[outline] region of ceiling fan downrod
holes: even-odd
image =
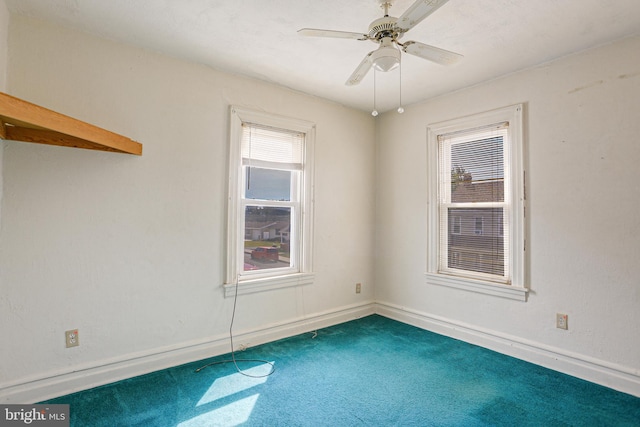
[[[380,4],[380,7],[384,9],[384,16],[388,18],[389,14],[388,12],[390,7],[392,7],[392,2],[386,1],[385,1]]]

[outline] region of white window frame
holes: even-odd
[[[312,270],[313,226],[313,157],[315,137],[315,123],[276,115],[235,106],[230,106],[229,181],[227,230],[226,275],[223,286],[226,297],[238,295],[309,284],[313,283],[314,277]],[[290,243],[294,252],[292,265],[288,268],[268,269],[244,272],[244,212],[245,202],[240,195],[245,178],[243,171],[241,150],[242,140],[242,123],[251,123],[305,134],[303,153],[303,168],[301,172],[300,185],[299,215],[290,219],[298,238]]]
[[[525,283],[525,207],[523,134],[522,115],[523,108],[522,103],[482,113],[428,125],[427,132],[428,201],[427,221],[428,237],[426,284],[446,286],[484,294],[492,295],[522,301],[527,301],[528,288]],[[511,225],[508,245],[510,265],[510,284],[504,284],[478,278],[472,278],[441,271],[439,267],[439,252],[441,248],[440,224],[438,200],[439,170],[438,136],[483,128],[508,121],[508,164],[505,162],[505,173],[509,175],[510,186],[505,191],[505,196],[510,193],[507,225]]]

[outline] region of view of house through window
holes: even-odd
[[[291,221],[291,208],[286,207],[246,206],[245,211],[244,267],[244,271],[281,267],[291,267],[290,251],[291,243],[290,239]]]

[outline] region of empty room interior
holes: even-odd
[[[82,392],[230,354],[267,358],[275,369],[253,402],[256,411],[243,420],[248,425],[270,425],[253,417],[288,371],[286,363],[318,358],[308,346],[291,357],[268,357],[301,337],[319,347],[345,333],[344,347],[364,340],[377,357],[394,352],[389,364],[405,359],[396,352],[411,335],[423,333],[483,351],[626,396],[636,412],[640,411],[640,140],[640,2],[633,0],[591,0],[391,1],[192,1],[0,0],[0,397],[0,404],[35,404]],[[461,418],[449,418],[423,425],[499,425],[468,412]],[[478,408],[514,399],[526,414],[532,395],[490,397],[486,392]],[[368,331],[400,337],[385,350],[366,340]],[[347,418],[332,418],[333,425],[376,425],[360,413],[361,424]],[[416,425],[390,410],[383,424]],[[347,356],[329,361],[337,370],[350,360]],[[453,393],[444,374],[437,388]],[[197,373],[215,378],[217,365]],[[420,337],[406,349],[420,353]],[[271,425],[304,424],[281,418]],[[476,393],[472,386],[455,388],[458,393]]]

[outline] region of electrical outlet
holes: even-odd
[[[567,330],[568,328],[568,315],[559,313],[557,313],[556,316],[556,326],[557,328]]]
[[[79,346],[79,332],[76,328],[75,330],[70,330],[65,332],[65,336],[66,348],[75,347],[75,346]]]
[[[357,294],[361,293],[361,283],[356,283],[356,286],[355,291]]]

